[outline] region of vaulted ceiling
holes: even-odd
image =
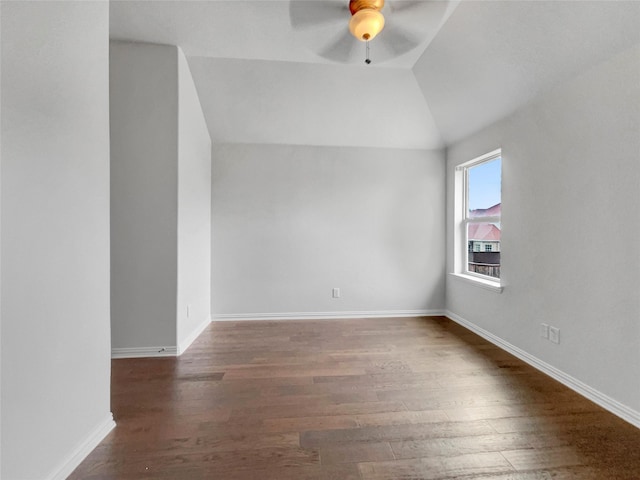
[[[640,1],[444,1],[404,2],[388,0],[384,9],[388,27],[371,44],[372,65],[364,65],[364,45],[354,39],[347,45],[348,0],[223,1],[147,0],[139,1],[110,1],[111,39],[178,45],[187,56],[214,143],[267,143],[436,149],[459,139],[502,118],[558,82],[640,42]],[[393,34],[400,26],[417,45],[407,50]],[[345,11],[345,20],[323,17],[323,12]],[[343,49],[345,55],[324,55]]]

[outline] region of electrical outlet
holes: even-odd
[[[335,298],[340,298],[341,293],[340,292],[340,288],[333,288],[332,291],[332,297]]]
[[[545,323],[541,323],[540,334],[541,337],[545,339],[549,339],[549,325]]]
[[[560,343],[560,329],[556,327],[549,327],[549,338],[551,342],[558,344]]]
[[[186,310],[186,316],[189,317],[190,317],[190,314],[191,306],[192,305],[188,304]]]

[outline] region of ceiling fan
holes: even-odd
[[[382,61],[399,56],[411,50],[420,44],[428,32],[420,31],[421,21],[431,14],[432,5],[439,2],[420,0],[405,1],[399,0],[343,0],[339,1],[315,0],[290,0],[290,19],[292,27],[299,31],[317,30],[330,33],[329,41],[320,40],[314,49],[321,57],[338,62],[347,62],[351,60],[353,51],[365,44],[365,63],[370,64],[369,43],[376,38],[372,43],[377,61]]]

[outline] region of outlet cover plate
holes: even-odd
[[[540,326],[540,336],[545,339],[549,339],[549,325],[545,323],[541,323]]]
[[[556,327],[550,327],[549,330],[549,338],[551,342],[558,344],[560,343],[560,329]]]

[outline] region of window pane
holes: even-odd
[[[468,169],[468,198],[469,218],[473,218],[485,216],[499,216],[501,203],[501,157],[497,159],[477,165]]]
[[[500,278],[500,246],[501,232],[499,223],[468,223],[467,228],[468,254],[468,271],[497,278]]]

